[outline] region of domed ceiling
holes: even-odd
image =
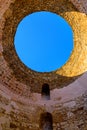
[[[14,91],[18,89],[19,93],[23,93],[20,91],[24,89],[22,88],[27,88],[27,90],[34,92],[41,92],[41,90],[42,84],[47,83],[50,85],[50,89],[59,88],[61,88],[68,85],[74,81],[81,75],[85,72],[87,71],[87,42],[86,44],[87,38],[87,28],[86,30],[87,22],[87,17],[85,13],[81,12],[79,12],[75,6],[69,1],[63,0],[59,1],[59,0],[56,1],[52,0],[53,1],[46,0],[42,1],[36,0],[37,1],[29,0],[25,0],[27,1],[21,0],[19,3],[19,0],[14,0],[16,1],[9,2],[8,1],[9,5],[1,18],[1,67],[1,77],[0,75],[1,80],[8,88],[13,90]],[[63,17],[71,26],[73,30],[74,34],[74,49],[70,58],[66,64],[64,66],[57,70],[52,72],[46,73],[41,73],[33,71],[25,66],[20,60],[17,55],[14,48],[14,36],[18,25],[21,20],[26,16],[37,11],[48,11],[53,12]],[[12,85],[13,86],[15,87],[13,89]],[[19,85],[22,84],[24,85]],[[18,87],[21,86],[23,87]]]
[[[56,130],[66,129],[69,130],[87,130],[87,82],[87,42],[86,44],[87,38],[87,1],[85,0],[27,0],[0,0],[0,130],[14,130],[12,129],[19,130],[38,130],[40,127],[42,122],[40,122],[40,116],[47,112],[49,112],[50,117],[53,117],[53,129]],[[47,73],[38,73],[33,71],[25,66],[19,59],[15,51],[14,46],[14,37],[18,23],[26,16],[32,13],[39,11],[48,11],[53,12],[63,17],[71,26],[73,30],[74,34],[74,49],[70,58],[66,64],[61,68],[53,72]],[[41,94],[42,84],[47,83],[50,87],[51,91],[50,92],[50,100],[42,100]]]

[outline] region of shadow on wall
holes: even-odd
[[[42,85],[42,92],[41,90],[42,99],[46,100],[50,100],[50,91],[49,84],[45,83]]]
[[[48,112],[44,112],[46,113],[42,113],[40,116],[40,130],[53,130],[53,121],[52,114]]]

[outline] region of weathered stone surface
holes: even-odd
[[[9,2],[3,4],[4,10],[1,8],[2,20],[1,22],[3,26],[1,26],[1,30],[2,38],[1,42],[3,50],[2,57],[2,64],[0,68],[1,68],[1,75],[2,75],[1,80],[5,79],[5,83],[8,87],[14,91],[15,91],[15,88],[19,90],[18,91],[17,91],[20,95],[23,94],[22,91],[23,86],[25,85],[25,90],[27,93],[31,88],[31,91],[38,92],[40,92],[42,84],[46,82],[50,84],[50,89],[59,88],[69,84],[79,77],[77,76],[80,75],[86,71],[87,65],[86,60],[87,62],[87,56],[86,54],[87,50],[85,44],[86,46],[86,29],[85,27],[87,23],[87,19],[85,14],[84,13],[80,13],[71,2],[65,0],[57,1],[51,1],[47,0],[41,1],[35,0],[37,1],[30,0],[18,2],[19,1],[11,1],[9,0]],[[21,20],[23,17],[33,12],[38,11],[40,11],[43,10],[54,12],[66,19],[73,29],[74,33],[74,42],[75,44],[73,52],[68,62],[60,69],[56,71],[49,73],[41,73],[35,72],[27,68],[19,59],[15,51],[14,46],[14,37],[17,25]],[[3,69],[3,64],[7,64],[6,65]],[[22,85],[20,86],[20,83],[20,82],[24,84]],[[13,84],[16,87],[12,88]],[[26,87],[27,89],[28,91],[26,91]],[[35,87],[38,86],[40,87]]]
[[[87,70],[87,28],[86,30],[87,24],[87,0],[42,0],[44,1],[36,0],[20,0],[22,1],[16,0],[0,0],[0,130],[38,130],[40,122],[40,115],[47,111],[51,113],[53,117],[53,130],[87,130],[87,89],[85,81],[87,80],[84,76],[82,82],[79,77],[79,81],[75,83],[76,86],[71,85],[66,88],[62,88],[69,84],[77,79],[79,74],[80,75]],[[51,11],[60,15],[66,19],[72,27],[74,32],[75,49],[74,49],[71,57],[65,66],[64,65],[61,69],[51,73],[45,73],[41,74],[28,69],[20,62],[15,52],[13,45],[14,35],[19,21],[25,16],[35,11],[39,11],[41,10]],[[45,82],[50,85],[50,89],[52,89],[51,94],[51,100],[47,101],[43,101],[40,94],[42,85]],[[55,88],[60,88],[62,89],[54,89]],[[32,93],[36,91],[38,93]]]
[[[22,100],[22,102],[15,100],[17,101],[13,101],[13,99],[6,98],[6,94],[5,96],[1,94],[1,91],[0,93],[2,100],[0,103],[0,124],[1,130],[20,130],[24,129],[25,130],[38,130],[39,128],[40,114],[47,111],[46,108],[46,106],[42,106],[41,104],[35,104],[32,102],[28,104],[25,104]],[[87,97],[87,93],[86,93],[74,100],[76,102],[75,106],[72,107],[64,105],[66,102],[61,105],[60,106],[60,102],[58,107],[58,104],[57,106],[53,105],[53,109],[52,109],[51,113],[53,117],[53,130],[86,130],[87,126],[86,127],[87,121],[87,110],[84,109],[84,104],[85,102],[84,97]],[[67,102],[70,104],[72,101]]]

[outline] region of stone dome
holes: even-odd
[[[86,17],[87,11],[87,4],[86,0],[42,0],[44,1],[38,0],[20,0],[22,1],[16,0],[0,0],[0,130],[35,130],[42,129],[43,125],[43,120],[50,122],[53,130],[87,130],[87,123],[86,119],[87,111],[87,87],[86,83],[87,73],[86,74],[87,68],[87,42],[86,44],[87,38],[87,15]],[[53,72],[47,73],[42,73],[36,72],[26,67],[19,59],[15,51],[14,46],[14,36],[18,25],[21,20],[26,16],[34,12],[39,11],[43,11],[47,11],[54,12],[59,15],[63,17],[71,26],[73,30],[74,34],[74,49],[70,58],[66,64],[61,68]],[[41,93],[43,84],[48,84],[50,91],[50,96],[49,100],[43,99]],[[49,117],[54,119],[51,120],[50,121]]]

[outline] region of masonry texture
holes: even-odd
[[[40,122],[40,115],[45,112],[50,112],[53,117],[53,130],[87,130],[87,88],[85,84],[82,79],[86,77],[84,73],[87,71],[87,15],[86,17],[87,11],[87,4],[86,0],[0,0],[0,130],[38,130]],[[53,12],[63,17],[71,26],[73,30],[74,34],[74,48],[71,56],[67,63],[60,69],[53,72],[47,73],[39,73],[27,68],[20,60],[17,55],[15,51],[14,44],[14,37],[17,27],[19,23],[25,16],[37,11],[43,11],[41,10]],[[45,83],[49,84],[51,91],[51,98],[48,102],[41,99],[41,94],[40,94],[42,86]]]

